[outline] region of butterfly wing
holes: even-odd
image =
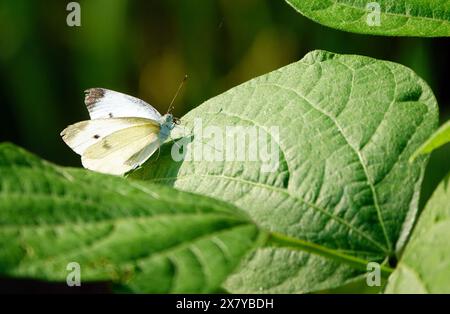
[[[149,158],[158,148],[160,144],[159,137],[160,125],[149,119],[149,123],[141,124],[116,131],[111,134],[104,137],[100,140],[86,149],[82,155],[82,163],[85,168],[100,172],[112,174],[121,175],[139,166]]]
[[[158,121],[161,117],[161,115],[154,107],[142,100],[125,94],[102,88],[92,88],[85,91],[85,103],[90,115],[91,119],[102,119],[122,117],[138,117],[150,119]]]
[[[66,144],[74,150],[77,154],[82,155],[87,148],[101,141],[105,137],[112,134],[117,131],[135,126],[150,124],[152,124],[159,128],[159,123],[155,121],[143,118],[113,118],[109,119],[101,119],[82,121],[69,126],[61,132],[62,138]]]

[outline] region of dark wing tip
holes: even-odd
[[[100,98],[104,97],[105,91],[103,88],[90,88],[92,89],[85,90],[85,103],[89,110]]]

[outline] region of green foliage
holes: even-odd
[[[436,101],[427,85],[410,70],[400,65],[359,56],[344,56],[317,50],[296,63],[246,83],[204,103],[181,119],[191,129],[195,118],[203,118],[203,126],[256,125],[277,140],[281,163],[276,173],[261,172],[262,162],[174,162],[170,156],[171,144],[163,145],[161,154],[126,179],[51,164],[10,144],[0,144],[0,276],[65,282],[68,262],[81,263],[81,281],[111,281],[125,292],[216,292],[225,288],[232,292],[380,292],[380,288],[367,287],[364,275],[368,261],[381,261],[384,280],[392,271],[385,261],[401,259],[387,286],[386,293],[450,293],[449,203],[448,175],[435,192],[410,236],[418,211],[418,197],[428,153],[450,141],[450,121],[430,137],[437,123]],[[83,31],[58,26],[67,12],[58,4],[49,4],[41,11],[38,5],[13,1],[0,3],[2,17],[0,63],[10,75],[5,83],[2,116],[7,117],[0,126],[2,133],[45,156],[66,162],[79,160],[56,141],[62,126],[86,116],[79,91],[99,84],[140,96],[164,111],[182,75],[190,73],[189,88],[177,98],[176,110],[182,113],[219,91],[297,59],[308,45],[400,60],[440,87],[446,71],[430,41],[360,36],[331,31],[299,17],[284,1],[245,1],[241,4],[204,0],[195,7],[187,0],[129,3],[121,0],[106,6],[103,0],[83,6]],[[366,0],[286,0],[290,5],[310,19],[336,29],[365,34],[432,37],[450,36],[450,0],[372,1],[381,5],[380,26],[369,26]],[[428,173],[437,176],[448,172],[441,160]],[[269,127],[279,125],[279,139]],[[201,141],[193,137],[191,146]],[[198,49],[199,38],[204,49]]]
[[[450,121],[448,121],[448,122],[441,126],[414,154],[411,159],[413,161],[419,155],[424,154],[428,154],[449,142],[450,142]]]
[[[65,281],[68,273],[66,269],[69,262],[80,263],[82,282],[94,280],[109,280],[121,285],[123,289],[138,292],[164,293],[169,292],[214,292],[240,261],[242,256],[258,244],[263,235],[253,223],[239,210],[219,201],[161,186],[134,181],[130,182],[122,178],[104,175],[84,170],[58,167],[46,162],[10,144],[0,144],[0,274],[4,276],[23,277],[55,281]]]
[[[307,17],[321,24],[341,30],[358,33],[368,34],[398,36],[410,36],[433,37],[450,36],[450,1],[446,0],[411,0],[407,1],[389,0],[379,0],[375,1],[359,0],[285,0],[294,8]],[[380,7],[380,22],[378,26],[368,22],[368,14],[373,11],[367,7],[368,3],[377,3]]]
[[[388,293],[450,293],[450,251],[449,247],[450,231],[450,184],[449,186],[450,175],[448,175],[439,186],[429,201],[416,226],[399,264],[397,268],[390,278],[386,291]]]
[[[411,165],[407,161],[418,146],[428,138],[435,128],[438,114],[435,98],[427,85],[410,70],[397,64],[360,56],[340,55],[322,51],[314,51],[305,56],[303,60],[252,80],[206,102],[183,117],[183,124],[192,132],[195,118],[202,118],[203,127],[212,126],[222,128],[232,125],[256,126],[275,139],[271,126],[279,126],[279,138],[280,164],[275,172],[263,173],[261,162],[188,161],[174,162],[170,154],[171,145],[166,145],[156,161],[152,160],[130,176],[150,181],[169,184],[179,189],[206,195],[229,202],[247,211],[254,221],[265,229],[302,240],[312,247],[317,246],[367,261],[383,261],[398,254],[401,250],[414,222],[418,206],[418,199],[426,158],[419,158]],[[248,256],[242,268],[227,281],[226,288],[232,292],[309,292],[341,286],[361,276],[362,272],[340,261],[336,254],[312,254],[307,250],[297,252],[284,248],[265,247]],[[186,154],[195,146],[203,143],[194,136]]]
[[[9,144],[0,145],[0,271],[2,275],[60,281],[65,280],[67,263],[76,262],[82,266],[82,281],[107,280],[120,285],[124,290],[139,292],[213,292],[223,287],[232,292],[311,292],[345,286],[361,279],[369,261],[384,262],[399,255],[408,237],[417,212],[418,196],[427,157],[421,157],[409,164],[412,153],[432,134],[437,122],[437,108],[433,94],[426,84],[410,70],[397,64],[359,56],[339,55],[323,51],[313,51],[300,61],[245,83],[204,103],[183,118],[191,142],[184,152],[187,156],[198,144],[214,145],[192,135],[195,119],[202,118],[203,128],[211,126],[224,130],[228,126],[256,126],[275,140],[278,163],[272,172],[265,172],[263,161],[241,161],[173,160],[171,150],[178,145],[164,144],[160,156],[151,160],[127,179],[82,170],[55,166]],[[255,139],[243,133],[246,146]],[[386,277],[392,270],[383,265],[382,272]],[[166,187],[142,180],[173,185]]]

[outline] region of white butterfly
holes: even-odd
[[[147,103],[137,98],[117,92],[101,88],[93,88],[86,91],[85,101],[91,120],[83,121],[69,126],[60,133],[65,143],[81,156],[82,163],[85,168],[104,173],[122,175],[142,165],[161,145],[170,135],[171,130],[175,127],[178,121],[170,112],[162,116],[157,110]]]

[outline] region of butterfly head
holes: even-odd
[[[180,122],[179,118],[173,117],[174,116],[170,113],[164,114],[161,118],[160,122],[162,126],[165,126],[171,130],[176,126],[174,125],[178,125]]]

